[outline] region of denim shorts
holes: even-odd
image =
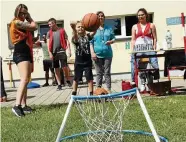
[[[33,59],[32,58],[30,49],[28,45],[26,44],[26,40],[23,40],[15,44],[13,56],[13,61],[17,64],[24,61],[30,61],[28,62],[33,63]]]

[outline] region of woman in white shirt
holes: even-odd
[[[157,39],[156,28],[154,24],[149,22],[148,19],[148,15],[147,11],[143,8],[140,8],[137,13],[138,23],[132,26],[132,38],[131,42],[132,50],[135,51],[141,51],[146,50],[144,51],[151,50],[156,50],[156,45]],[[157,69],[159,68],[158,63],[157,57],[152,57],[148,59],[150,59],[150,62],[153,68]],[[140,73],[141,85],[141,91],[144,91],[145,89],[145,83],[146,77],[144,73]],[[132,55],[131,63],[132,81],[134,82],[135,79],[134,74],[135,73],[134,68],[134,55]],[[157,53],[153,51],[154,52],[138,53],[137,54],[138,56],[143,55],[153,55]],[[138,58],[137,62],[137,64],[139,60]]]

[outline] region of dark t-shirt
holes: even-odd
[[[73,40],[72,41],[75,46],[75,53],[76,57],[75,60],[75,64],[79,64],[88,66],[92,66],[92,63],[90,49],[90,45],[89,41],[92,40],[92,39],[88,33],[87,35],[83,36],[78,36],[78,40],[77,41]]]

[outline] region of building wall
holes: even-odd
[[[146,8],[148,12],[154,13],[154,17],[153,21],[157,29],[158,42],[161,46],[168,28],[170,30],[173,36],[173,47],[183,47],[183,30],[181,25],[167,26],[166,23],[166,18],[172,17],[176,17],[180,16],[182,11],[186,14],[186,10],[185,8],[186,2],[182,1],[174,2],[151,2],[143,1],[145,2],[123,1],[92,1],[65,1],[57,2],[53,1],[49,2],[41,1],[37,2],[25,1],[24,4],[26,4],[31,15],[35,21],[46,21],[50,18],[53,17],[59,20],[64,20],[64,27],[70,39],[72,35],[72,31],[70,25],[70,21],[75,20],[80,20],[86,13],[99,11],[100,10],[104,11],[105,15],[109,17],[115,16],[119,16],[135,14],[139,8]],[[126,45],[130,43],[131,37],[121,39],[117,40],[112,46],[113,50],[113,54],[112,73],[123,73],[130,72],[130,49],[126,49]],[[1,4],[1,55],[4,59],[12,54],[8,48],[7,25],[13,18],[15,8],[18,4],[24,2],[10,2],[3,1]],[[42,52],[40,48],[36,48],[38,49],[34,49],[34,57],[36,58],[35,65],[35,70],[33,74],[32,73],[32,78],[43,78],[44,74],[42,64]],[[9,80],[8,67],[6,63],[3,63],[3,67],[4,75],[5,80]],[[13,79],[19,79],[19,75],[18,70],[15,64],[12,66],[13,72]],[[163,59],[159,59],[160,64],[160,68],[163,69]],[[70,58],[74,58],[74,51],[72,57]],[[70,68],[73,68],[72,64]]]

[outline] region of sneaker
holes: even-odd
[[[0,97],[0,102],[3,102],[3,97]]]
[[[81,85],[83,84],[83,81],[79,81],[78,84]]]
[[[73,90],[72,95],[77,95],[77,92],[74,91]]]
[[[52,81],[52,86],[57,86],[58,85],[56,81],[54,81],[53,83]]]
[[[89,95],[92,96],[93,96],[93,92],[90,92]]]
[[[12,111],[16,116],[21,117],[25,116],[25,115],[21,106],[22,105],[17,105],[19,106],[14,106],[12,109]]]
[[[57,91],[62,90],[62,86],[60,84],[59,86],[58,84]]]
[[[147,84],[146,85],[145,87],[147,92],[151,91],[150,90]]]
[[[7,102],[7,96],[3,96],[5,97],[0,97],[0,102]]]
[[[70,81],[68,79],[66,82],[69,88],[70,87],[72,86],[72,85]]]
[[[26,113],[30,113],[34,110],[32,108],[26,105],[27,106],[25,106],[22,108],[25,114]]]
[[[46,87],[50,85],[48,83],[44,83],[46,84],[42,85],[42,87]]]
[[[101,86],[97,86],[96,89],[101,88],[103,88]]]
[[[107,94],[112,94],[112,92],[110,88],[106,88],[108,89],[106,91],[109,93]]]
[[[140,92],[141,92],[145,91],[146,87],[145,89],[145,84],[142,84],[140,88]]]

